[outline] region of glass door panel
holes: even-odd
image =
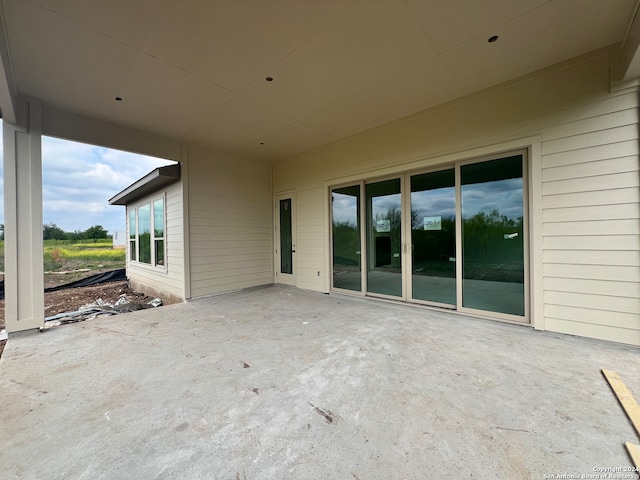
[[[291,199],[283,199],[279,201],[280,213],[280,269],[281,273],[289,274],[293,274],[293,255],[291,203]]]
[[[367,205],[367,292],[400,297],[402,296],[402,272],[401,203],[401,189],[400,178],[386,181],[371,183],[365,186]]]
[[[332,189],[332,210],[333,287],[362,292],[360,218],[360,185]]]
[[[523,237],[524,213],[523,178],[523,157],[519,155],[506,158],[461,166],[462,258],[462,307],[521,316],[525,315],[524,262],[524,241]]]
[[[275,210],[274,208],[275,232],[274,244],[275,248],[275,278],[276,282],[290,285],[296,285],[297,281],[297,270],[295,254],[296,248],[296,219],[295,194],[289,193],[275,195],[274,199]]]
[[[449,169],[442,171],[411,176],[411,199],[412,289],[412,298],[456,306],[456,274],[455,177],[455,169]]]

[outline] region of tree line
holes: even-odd
[[[66,232],[54,223],[51,223],[43,225],[43,240],[57,240],[77,242],[84,240],[93,240],[95,244],[98,240],[110,238],[107,231],[100,225],[94,225],[83,231],[79,230],[72,232]],[[0,240],[4,240],[4,224],[0,224]]]
[[[101,225],[94,225],[83,231],[79,230],[75,230],[74,232],[66,232],[54,223],[51,223],[43,225],[43,240],[67,240],[77,242],[84,240],[93,240],[95,244],[97,240],[109,238],[108,233]]]

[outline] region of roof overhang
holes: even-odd
[[[127,205],[156,192],[180,180],[180,164],[168,165],[170,166],[159,167],[124,189],[109,200],[109,205]]]
[[[629,81],[640,77],[640,17],[639,13],[640,5],[640,1],[637,1],[635,7],[634,12],[628,26],[619,54],[619,62],[617,66],[616,78],[613,80],[622,81]]]
[[[638,0],[486,0],[427,1],[421,0],[334,0],[312,1],[286,0],[229,2],[224,0],[138,0],[120,1],[0,0],[0,107],[3,117],[10,122],[19,97],[38,99],[43,107],[43,126],[61,132],[61,138],[90,142],[93,137],[120,139],[115,133],[96,134],[102,124],[149,134],[148,145],[162,137],[180,145],[196,145],[273,163],[437,106],[607,47],[619,53],[624,42],[620,79],[634,77],[640,72],[635,25]],[[92,119],[90,126],[75,121],[62,128],[55,118],[48,122],[46,113],[54,110],[67,117]]]

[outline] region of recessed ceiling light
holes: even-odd
[[[268,82],[272,82],[273,81],[273,77],[269,76],[268,76],[264,79]]]
[[[115,101],[123,101],[123,98],[118,96],[116,96],[115,99]]]
[[[489,43],[493,43],[497,41],[499,38],[499,36],[497,35],[493,35],[495,36],[491,36],[488,40]]]

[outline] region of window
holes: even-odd
[[[154,236],[154,245],[155,265],[164,265],[164,199],[159,199],[153,202]]]
[[[151,263],[151,228],[150,205],[149,204],[138,207],[138,258],[140,263]]]
[[[165,202],[163,197],[162,197],[129,209],[129,245],[130,261],[161,267],[165,265],[165,225],[164,220],[165,216],[164,207]]]
[[[136,209],[129,210],[129,245],[130,261],[137,261],[137,251],[136,244],[137,246],[136,237],[137,227],[136,218]]]

